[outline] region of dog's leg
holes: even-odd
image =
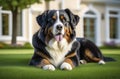
[[[44,54],[40,52],[35,52],[36,55],[39,56],[40,59],[41,57],[41,61],[39,62],[40,63],[35,66],[40,67],[44,69],[45,70],[49,70],[54,71],[55,69],[55,67],[49,62],[49,58]]]
[[[86,49],[85,52],[85,56],[88,61],[98,62],[98,64],[105,64],[105,62],[100,58],[95,57],[89,49]]]
[[[55,69],[55,67],[46,59],[42,59],[42,60],[38,66],[37,64],[37,67],[41,67],[45,70],[49,70],[54,71]]]
[[[74,53],[72,54],[67,56],[63,63],[61,64],[60,68],[63,70],[72,70],[74,67],[79,65],[78,59],[76,55],[76,53]]]
[[[73,66],[74,67],[73,63],[71,59],[66,59],[62,64],[60,68],[63,70],[63,69],[66,70],[72,70]]]

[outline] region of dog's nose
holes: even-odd
[[[61,25],[57,25],[56,29],[58,30],[62,30],[62,26]]]

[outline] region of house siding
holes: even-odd
[[[80,16],[80,20],[77,26],[76,27],[76,36],[79,37],[84,37],[83,17],[84,13],[85,10],[89,9],[90,5],[92,5],[92,7],[98,11],[100,15],[100,19],[99,23],[100,29],[98,29],[100,32],[100,45],[103,45],[104,42],[106,42],[106,18],[107,12],[106,12],[107,7],[109,7],[120,8],[120,2],[116,3],[117,0],[109,0],[111,1],[105,0],[104,1],[98,0],[91,0],[93,1],[87,0],[52,0],[54,1],[50,1],[49,6],[50,11],[52,9],[63,9],[68,8],[75,14]],[[24,12],[24,16],[23,14],[24,20],[24,25],[23,23],[24,28],[23,26],[25,33],[24,31],[24,36],[25,40],[20,40],[18,39],[17,43],[20,44],[24,44],[26,42],[30,42],[31,44],[32,40],[32,35],[37,31],[39,31],[37,30],[41,28],[40,27],[37,23],[36,21],[36,17],[46,10],[45,4],[44,0],[42,0],[42,3],[40,4],[36,3],[32,5],[30,6],[32,7],[23,10]],[[10,43],[10,40],[5,41],[1,40],[4,42]]]

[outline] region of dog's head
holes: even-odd
[[[37,21],[40,26],[41,26],[42,32],[41,31],[42,35],[42,39],[44,35],[45,40],[44,40],[47,44],[51,39],[55,39],[58,43],[59,42],[64,38],[69,42],[70,42],[74,39],[75,35],[75,26],[78,24],[79,20],[79,16],[73,14],[69,9],[64,9],[66,10],[48,10],[43,13],[37,17]]]

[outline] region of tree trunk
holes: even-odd
[[[12,38],[11,43],[13,46],[17,44],[16,42],[17,32],[17,21],[18,9],[17,8],[13,11],[12,12],[13,16],[11,17],[13,17],[13,21],[12,34]]]
[[[50,8],[49,3],[51,1],[45,1],[45,9],[48,10],[50,9],[49,6]]]

